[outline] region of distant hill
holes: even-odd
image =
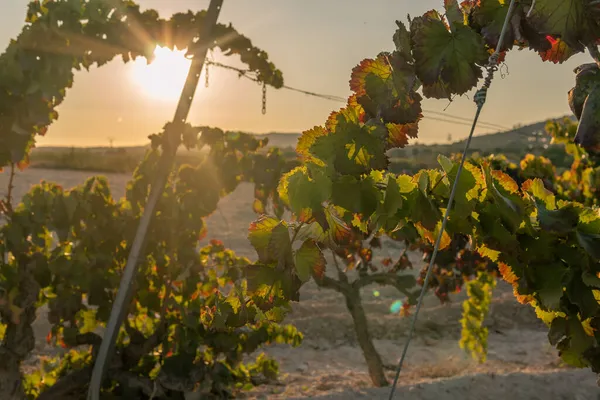
[[[523,126],[521,126],[510,131],[500,132],[473,137],[471,143],[471,147],[484,151],[493,151],[496,149],[510,147],[527,146],[530,142],[530,138],[534,137],[534,133],[545,131],[545,126],[548,120],[543,121]],[[575,117],[569,115],[564,117],[556,118],[549,120],[561,120],[566,117],[575,120]],[[464,146],[465,140],[453,144],[456,145]]]
[[[473,137],[471,144],[472,149],[484,152],[495,152],[500,149],[513,148],[523,148],[529,145],[530,140],[535,132],[543,132],[547,120],[546,120],[518,127],[509,131],[499,132],[477,136]],[[302,135],[299,133],[292,133],[272,132],[264,134],[254,134],[259,138],[268,138],[269,142],[267,147],[291,148],[295,148],[297,144],[298,138]],[[393,154],[402,155],[415,149],[425,148],[442,153],[459,151],[464,147],[465,141],[461,140],[453,143],[445,144],[418,144],[409,146],[404,149],[395,149]],[[42,146],[34,150],[35,152],[65,150],[69,146]],[[143,151],[147,146],[133,146],[123,148],[131,152]],[[89,147],[85,150],[102,152],[106,150],[106,147],[97,146],[99,147]]]

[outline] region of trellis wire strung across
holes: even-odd
[[[486,69],[488,74],[481,89],[477,91],[474,100],[477,105],[477,107],[470,133],[466,141],[465,147],[459,165],[449,198],[447,207],[443,217],[440,231],[436,239],[432,255],[427,270],[416,308],[411,322],[407,339],[400,359],[397,367],[394,380],[389,395],[389,400],[392,400],[402,368],[414,331],[416,323],[425,293],[427,289],[431,273],[446,226],[449,215],[451,209],[460,177],[477,123],[481,112],[486,100],[488,90],[494,77],[494,73],[498,70],[498,66],[500,53],[514,8],[516,0],[511,0],[496,49],[489,59],[488,64]]]
[[[133,292],[133,279],[137,270],[138,259],[142,251],[144,245],[146,234],[155,211],[156,206],[171,172],[179,143],[179,138],[182,128],[186,122],[210,45],[210,41],[222,7],[223,0],[211,0],[205,16],[203,29],[200,36],[200,42],[196,45],[199,50],[194,56],[189,70],[172,123],[164,133],[165,143],[169,144],[163,149],[157,175],[151,187],[151,191],[134,239],[116,298],[113,305],[105,333],[93,369],[88,395],[88,400],[100,400],[100,393],[104,377],[112,358],[118,333],[128,310]]]
[[[206,61],[205,76],[206,82],[205,87],[209,88],[208,81],[209,71],[208,67],[212,65],[221,68],[237,72],[240,78],[245,78],[251,81],[260,83],[260,81],[251,71],[222,63],[210,59]],[[461,125],[471,125],[472,119],[433,110],[422,110],[426,113],[442,116],[443,118],[428,116],[426,119]],[[288,90],[323,99],[343,103],[345,103],[349,100],[345,97],[327,94],[322,94],[299,88],[283,85],[280,89]],[[483,128],[492,130],[494,129],[509,130],[512,128],[495,123],[479,121],[478,125]],[[266,94],[263,90],[263,103],[266,102]],[[453,118],[459,121],[448,120],[448,118]],[[263,106],[267,107],[264,103]]]

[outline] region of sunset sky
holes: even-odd
[[[356,0],[225,0],[219,21],[233,24],[237,30],[252,39],[255,45],[267,51],[271,59],[283,72],[286,85],[321,93],[345,97],[350,93],[348,82],[351,69],[364,58],[373,57],[380,51],[393,49],[392,36],[395,30],[395,19],[406,21],[407,13],[414,17],[434,8],[442,9],[443,0],[373,0],[368,2]],[[148,134],[157,132],[173,115],[177,100],[173,95],[161,99],[156,96],[157,90],[172,91],[151,86],[151,75],[139,64],[124,65],[120,59],[93,71],[78,73],[64,103],[59,109],[60,117],[38,145],[64,145],[85,146],[108,145],[108,138],[113,137],[115,146],[146,144]],[[299,132],[323,123],[330,112],[341,107],[342,103],[309,97],[295,92],[270,89],[267,96],[267,115],[261,114],[261,89],[257,84],[237,77],[234,72],[213,68],[210,73],[210,86],[205,89],[202,76],[189,119],[192,124],[217,126],[229,130],[240,130],[259,133],[278,132]],[[514,51],[507,56],[508,75],[503,79],[498,75],[492,86],[481,118],[485,121],[510,127],[569,114],[566,93],[574,84],[573,67],[590,60],[587,54],[578,55],[561,66],[542,62],[536,53],[525,51]],[[23,25],[28,0],[0,0],[0,46],[3,50],[10,39],[15,37]],[[456,140],[468,135],[468,127],[425,119],[421,124],[419,143],[444,142],[450,133]],[[138,0],[143,8],[155,8],[164,18],[177,11],[199,10],[207,7],[209,0]],[[468,118],[473,117],[475,106],[470,96],[456,99],[446,110],[448,114]],[[185,66],[178,62],[167,78],[174,82],[184,80]],[[425,100],[424,109],[442,111],[449,105],[446,100]],[[240,67],[239,61],[230,57],[218,60]],[[494,132],[488,129],[479,129],[478,134]]]

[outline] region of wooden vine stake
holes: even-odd
[[[155,213],[155,208],[162,193],[172,170],[183,127],[186,122],[193,99],[206,58],[208,50],[213,39],[212,35],[222,7],[223,0],[211,0],[205,17],[205,21],[200,34],[201,40],[192,60],[185,84],[182,91],[173,121],[164,132],[165,138],[157,175],[151,187],[151,191],[135,236],[120,285],[97,357],[93,370],[88,395],[88,400],[100,400],[100,392],[105,374],[111,362],[118,333],[129,308],[133,293],[133,279],[137,271],[138,260],[144,244],[149,225]]]

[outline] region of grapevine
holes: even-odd
[[[242,134],[225,134],[217,128],[184,126],[178,143],[190,148],[210,147],[209,153],[198,166],[184,166],[170,180],[166,191],[161,198],[135,285],[138,292],[117,342],[118,354],[108,368],[111,392],[119,397],[163,397],[198,389],[207,396],[228,397],[235,385],[254,384],[276,377],[276,363],[261,355],[255,364],[244,365],[241,357],[272,341],[298,344],[302,337],[293,327],[279,325],[286,311],[287,301],[276,292],[268,294],[246,284],[252,262],[234,254],[217,241],[197,252],[198,243],[206,234],[204,218],[214,212],[220,197],[232,191],[242,179],[257,183],[256,206],[279,213],[280,204],[272,175],[287,167],[276,150],[263,155],[258,152],[266,143]],[[0,266],[2,332],[0,386],[3,399],[83,397],[101,339],[96,330],[107,322],[134,231],[145,205],[150,185],[166,145],[163,132],[151,136],[152,148],[135,172],[124,199],[115,202],[104,178],[91,178],[82,186],[69,191],[45,181],[13,206],[10,196],[1,205],[7,222],[2,227],[0,249],[4,257]],[[142,55],[151,60],[155,46],[187,48],[189,57],[195,55],[204,13],[179,13],[165,21],[153,10],[142,11],[130,1],[57,1],[30,2],[25,29],[0,58],[0,166],[24,168],[36,135],[43,135],[58,116],[55,110],[72,84],[74,70],[104,65],[119,54],[125,62]],[[210,47],[218,47],[227,55],[238,55],[261,83],[279,87],[283,84],[282,76],[263,52],[229,25],[217,24]],[[49,373],[22,379],[20,365],[34,348],[32,325],[38,306],[49,305],[52,328],[47,340],[72,350]]]
[[[296,147],[303,164],[284,176],[279,187],[280,196],[293,212],[294,218],[287,222],[264,216],[251,228],[250,237],[270,237],[269,241],[252,241],[260,256],[292,269],[305,281],[311,274],[317,282],[344,292],[346,287],[361,287],[362,282],[401,282],[409,278],[396,269],[382,273],[364,268],[363,275],[350,283],[342,274],[337,281],[325,275],[325,255],[330,251],[350,259],[362,245],[358,244],[356,230],[363,233],[359,240],[403,234],[411,231],[430,243],[437,237],[452,185],[457,178],[458,162],[439,156],[440,168],[421,171],[412,176],[391,174],[388,170],[387,150],[406,146],[410,138],[417,138],[423,97],[445,99],[465,94],[477,85],[482,76],[482,68],[495,50],[500,50],[502,59],[513,47],[528,48],[538,53],[543,61],[563,62],[578,52],[588,50],[596,62],[578,69],[576,86],[569,96],[572,109],[580,121],[573,141],[590,154],[598,152],[598,76],[599,9],[595,3],[583,0],[543,0],[518,2],[510,26],[509,39],[505,48],[495,49],[508,7],[508,3],[500,0],[463,1],[446,0],[444,15],[434,10],[411,19],[408,28],[400,21],[393,37],[395,50],[364,60],[351,72],[350,87],[353,92],[344,108],[332,113],[324,125],[305,131]],[[442,241],[442,250],[450,247],[454,234],[468,237],[471,248],[495,264],[504,280],[512,284],[518,301],[532,305],[550,329],[549,339],[567,363],[600,372],[598,323],[600,316],[598,299],[600,220],[597,210],[577,201],[559,199],[544,182],[554,179],[554,170],[545,159],[526,158],[521,168],[524,181],[519,183],[502,171],[492,169],[488,160],[478,165],[467,163],[458,183],[458,191]],[[373,382],[379,386],[387,383],[369,348],[361,343]],[[358,308],[359,296],[345,296],[351,313]],[[532,178],[541,167],[545,180]],[[283,226],[291,231],[290,236],[277,233]],[[368,261],[372,254],[367,250],[359,255]]]
[[[219,341],[243,328],[259,332],[254,346],[277,337],[294,344],[300,336],[291,327],[280,330],[270,321],[280,321],[288,300],[299,300],[300,285],[312,278],[319,285],[341,291],[351,312],[374,385],[388,384],[370,337],[358,290],[371,283],[391,285],[411,299],[415,278],[402,272],[410,266],[404,254],[380,268],[373,265],[373,254],[384,236],[408,244],[433,242],[439,232],[452,184],[458,179],[458,191],[441,247],[465,256],[463,239],[479,256],[465,274],[479,277],[466,288],[474,294],[480,284],[484,296],[470,296],[464,324],[472,327],[474,342],[463,342],[466,348],[485,350],[485,331],[481,329],[492,285],[485,273],[495,269],[513,288],[517,300],[532,306],[549,328],[549,340],[567,363],[600,373],[600,291],[600,219],[593,190],[594,157],[600,152],[598,49],[600,7],[589,0],[519,0],[505,47],[495,49],[508,6],[504,0],[444,0],[444,13],[433,10],[399,25],[393,37],[395,49],[362,61],[351,71],[351,94],[345,107],[331,114],[324,125],[305,131],[296,146],[301,164],[287,172],[276,151],[254,158],[252,169],[262,172],[249,179],[257,183],[255,211],[262,214],[249,228],[249,238],[259,257],[255,264],[224,251],[216,241],[198,255],[193,250],[204,230],[202,219],[213,211],[221,195],[232,190],[248,170],[249,160],[221,141],[201,143],[220,132],[188,127],[181,141],[190,147],[207,144],[215,156],[195,168],[181,168],[164,193],[151,233],[150,248],[140,275],[137,301],[132,307],[130,320],[119,339],[119,362],[109,368],[116,393],[148,396],[148,378],[165,390],[184,392],[192,381],[211,381],[207,392],[218,396],[228,392],[227,384],[241,379],[235,362],[251,345],[231,348]],[[3,227],[3,246],[12,256],[2,266],[4,289],[0,312],[7,325],[1,349],[4,361],[0,391],[21,380],[19,364],[31,350],[31,324],[39,297],[50,303],[55,328],[51,336],[68,346],[91,345],[90,354],[70,353],[61,363],[59,376],[77,376],[69,394],[80,393],[98,341],[86,325],[91,320],[104,321],[125,259],[126,247],[148,192],[149,179],[156,171],[156,159],[165,145],[163,134],[152,136],[154,148],[135,173],[125,201],[113,202],[105,181],[93,179],[71,193],[49,183],[33,190],[15,210],[3,203],[10,222]],[[545,61],[559,63],[586,49],[595,61],[580,67],[568,102],[579,122],[574,132],[556,130],[555,141],[562,140],[575,159],[572,170],[558,178],[546,159],[527,157],[517,170],[519,180],[497,168],[498,160],[467,161],[463,174],[457,178],[458,160],[439,156],[440,167],[410,175],[389,173],[387,151],[405,146],[418,135],[422,97],[444,99],[468,93],[482,78],[482,68],[496,49],[503,57],[515,47],[533,50]],[[156,44],[193,50],[203,13],[177,14],[167,21],[124,0],[111,7],[98,0],[32,2],[27,27],[0,58],[0,165],[24,167],[36,135],[45,133],[72,82],[73,69],[101,65],[120,54],[125,62],[140,55],[148,56]],[[229,26],[218,25],[217,33],[236,40],[215,44],[227,53],[238,54],[262,82],[280,88],[284,82],[265,54]],[[228,266],[226,274],[195,274],[210,262]],[[42,396],[65,385],[45,386],[43,379],[27,389]],[[133,35],[132,20],[144,27],[151,39],[142,42]],[[199,340],[213,339],[206,354],[190,357]],[[106,231],[121,234],[97,236],[85,222],[91,220]],[[82,298],[98,304],[93,319]],[[49,246],[49,232],[57,232],[59,246]],[[328,259],[334,262],[335,279],[326,273]],[[164,351],[148,360],[149,348],[159,347]],[[212,357],[214,351],[228,354],[224,363]],[[8,395],[23,399],[25,389],[21,387]],[[291,220],[282,220],[284,206],[293,212]],[[93,39],[96,46],[87,49],[82,38]],[[175,32],[171,41],[162,36],[164,31]],[[358,273],[352,279],[346,272],[352,266]],[[191,376],[178,376],[181,364]],[[213,360],[205,370],[198,360]],[[180,328],[165,331],[164,324]],[[189,317],[190,309],[203,311]],[[276,189],[277,176],[285,172]]]

